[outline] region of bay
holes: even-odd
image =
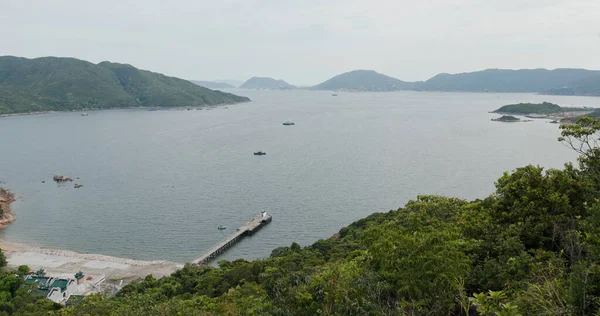
[[[504,172],[529,164],[560,168],[567,161],[575,161],[576,155],[556,140],[560,133],[557,125],[544,120],[509,124],[489,121],[498,115],[487,113],[509,103],[550,101],[565,106],[600,106],[597,98],[520,94],[408,92],[386,93],[339,93],[336,98],[329,92],[231,90],[236,94],[249,96],[254,102],[197,111],[166,111],[126,110],[92,111],[85,117],[76,112],[0,118],[0,181],[20,198],[12,206],[18,220],[0,232],[0,239],[37,246],[145,260],[161,259],[188,262],[264,209],[273,215],[273,222],[222,255],[226,259],[267,257],[274,248],[297,242],[303,246],[331,236],[342,227],[375,212],[383,212],[400,207],[419,194],[440,194],[468,199],[483,198],[494,191],[494,182]],[[83,188],[73,189],[73,183],[55,184],[51,178],[58,174],[76,177]],[[267,151],[266,156],[254,156],[253,151]],[[296,126],[282,126],[288,120],[294,121]],[[217,225],[226,225],[229,229],[218,231]]]

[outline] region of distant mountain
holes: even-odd
[[[236,87],[236,88],[241,86],[244,82],[245,81],[235,80],[227,79],[229,80],[211,80],[214,82],[221,83],[225,83],[233,86]]]
[[[45,111],[64,111],[97,108],[111,108],[137,106],[156,106],[165,107],[199,105],[213,105],[249,101],[248,98],[200,87],[188,81],[136,68],[130,65],[107,62],[96,64],[72,58],[49,57],[30,59],[8,56],[2,56],[0,60],[0,114]]]
[[[252,77],[239,87],[241,88],[250,89],[295,89],[296,87],[287,83],[283,80],[277,80],[272,78],[264,77]]]
[[[544,91],[544,93],[548,94],[557,95],[572,95],[595,96],[600,96],[600,75],[577,80],[569,83],[568,84]]]
[[[482,92],[486,91],[495,92],[544,92],[564,85],[571,82],[575,82],[596,76],[600,76],[600,71],[596,71],[581,69],[557,69],[553,70],[541,69],[527,69],[517,70],[495,69],[489,69],[483,71],[455,74],[440,74],[420,84],[418,88],[422,90],[455,91]]]
[[[211,81],[205,81],[189,80],[193,83],[206,88],[213,89],[228,89],[235,88],[235,86],[226,83]]]
[[[372,70],[356,70],[338,75],[316,86],[312,87],[313,90],[347,90],[370,91],[383,91],[406,90],[415,89],[419,83],[415,83],[407,82],[378,73]]]

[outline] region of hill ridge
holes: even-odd
[[[43,57],[31,59],[13,56],[0,56],[0,114],[6,114],[48,111],[66,111],[99,108],[111,108],[143,106],[171,107],[197,105],[215,105],[250,101],[248,98],[200,87],[186,80],[138,68],[128,64],[105,61],[95,64],[88,61],[70,57]]]

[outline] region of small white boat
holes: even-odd
[[[81,116],[88,116],[88,113],[82,113]]]

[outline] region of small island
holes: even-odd
[[[562,107],[556,104],[548,102],[544,102],[540,104],[532,103],[523,103],[506,105],[490,113],[495,113],[509,115],[523,115],[530,118],[553,118],[551,119],[570,117],[578,115],[582,115],[593,111],[595,109],[583,107],[582,108],[566,107]]]
[[[509,115],[504,115],[498,118],[492,119],[492,121],[505,122],[528,122],[532,120],[522,120],[516,117]]]

